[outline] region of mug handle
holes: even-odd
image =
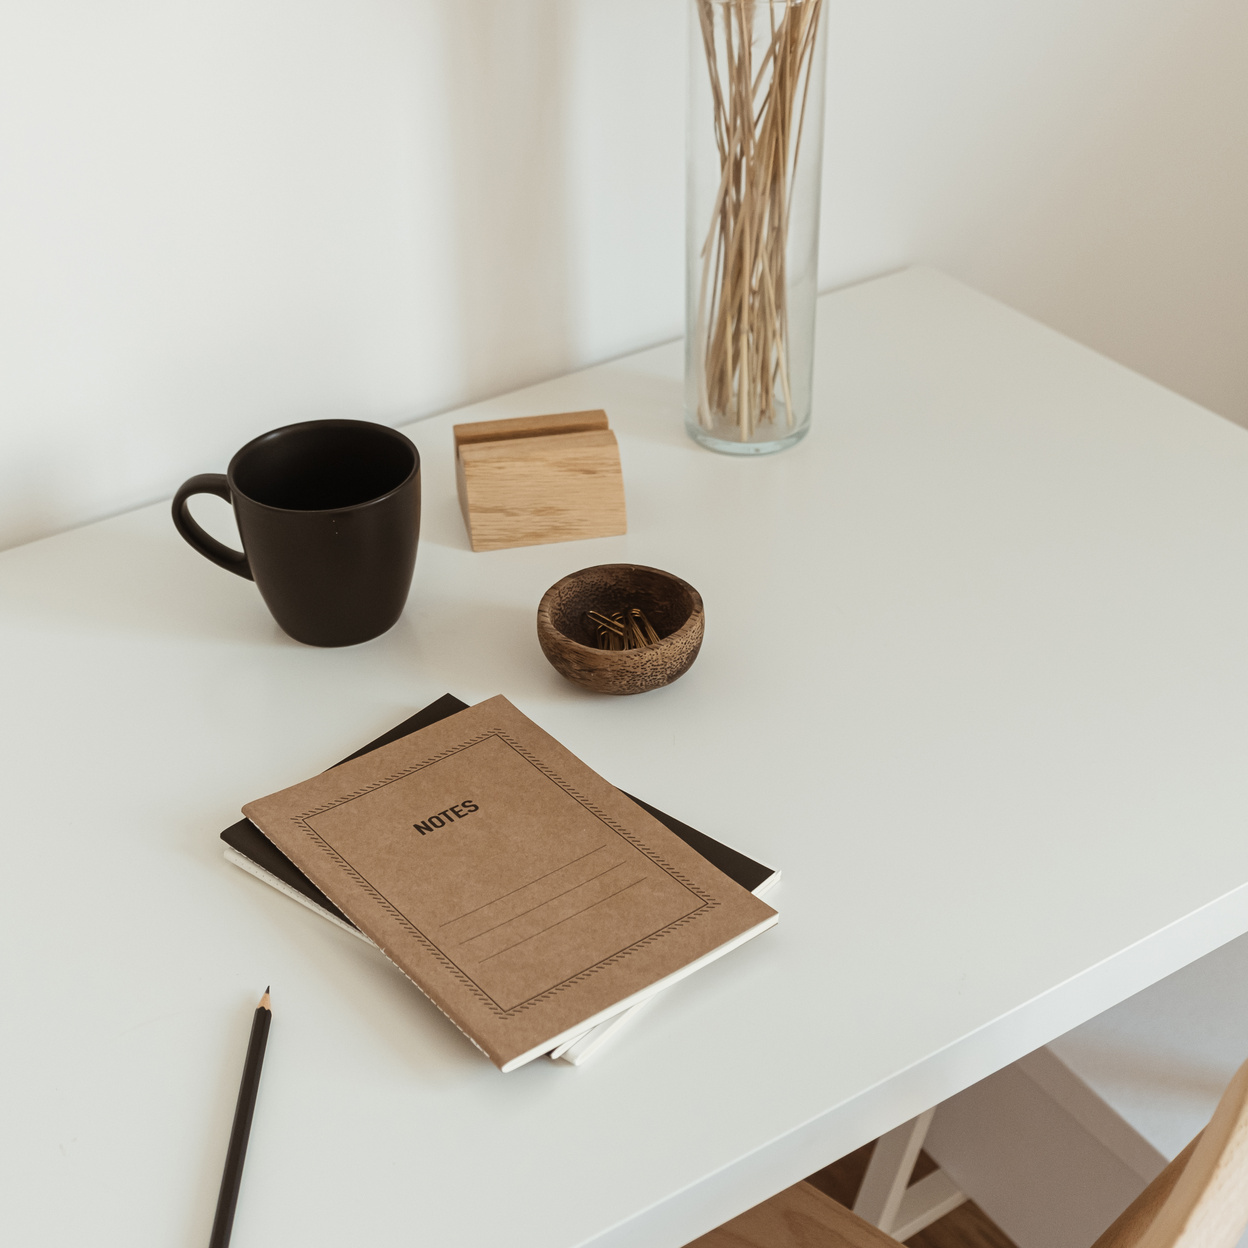
[[[175,527],[188,544],[215,564],[248,580],[254,580],[246,554],[232,549],[209,535],[189,514],[188,500],[191,496],[202,493],[215,495],[228,503],[233,503],[227,478],[224,474],[213,473],[197,475],[187,480],[175,494],[172,505],[172,516]]]

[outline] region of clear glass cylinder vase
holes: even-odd
[[[732,453],[768,453],[793,445],[808,432],[811,408],[826,54],[824,0],[688,0],[691,20],[687,144],[686,426],[693,439],[715,450]]]

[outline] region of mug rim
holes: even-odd
[[[326,418],[296,422],[265,431],[250,440],[236,451],[229,461],[225,474],[231,493],[246,500],[250,504],[270,511],[295,515],[325,515],[351,511],[370,506],[390,497],[409,484],[420,473],[421,463],[419,450],[411,440],[398,429],[374,422],[347,418]],[[413,455],[412,468],[402,480],[385,492],[360,502],[332,508],[283,508],[257,499],[237,486],[235,478],[235,469],[242,457],[263,441],[299,430],[315,427],[362,428],[379,432],[404,443]]]

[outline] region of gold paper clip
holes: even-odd
[[[652,645],[658,643],[661,639],[641,609],[636,607],[630,609],[629,618],[638,634],[644,638],[639,644],[646,645]]]
[[[634,607],[624,611],[616,611],[610,615],[594,610],[585,611],[585,618],[591,634],[596,634],[598,648],[615,651],[644,648],[657,643],[661,639],[640,608]]]
[[[621,620],[604,615],[594,610],[586,611],[586,617],[600,628],[605,628],[623,637],[625,631]]]

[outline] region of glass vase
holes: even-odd
[[[693,439],[719,452],[766,454],[795,444],[810,428],[826,54],[824,0],[688,0],[691,21],[687,145],[686,427]]]

